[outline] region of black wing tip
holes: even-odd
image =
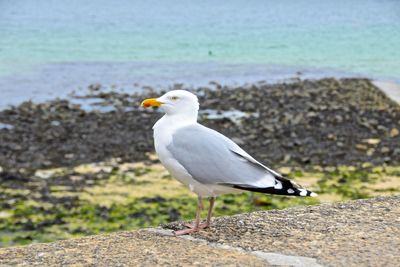
[[[285,187],[278,189],[274,187],[258,188],[260,187],[253,187],[245,185],[233,185],[233,189],[234,188],[247,191],[263,193],[279,195],[292,196],[314,197],[318,196],[317,195],[317,194],[311,191],[305,189],[299,188],[289,187],[291,188],[285,188]]]

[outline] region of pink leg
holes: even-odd
[[[202,199],[199,195],[198,199],[198,203],[196,213],[196,218],[194,226],[188,229],[181,230],[177,231],[174,231],[174,234],[178,236],[179,235],[183,235],[195,232],[199,230],[200,229],[199,224],[200,226],[200,217],[203,206],[202,203]]]
[[[210,197],[209,200],[209,207],[207,216],[207,220],[206,223],[208,227],[211,226],[211,219],[214,205],[215,201],[216,198],[214,197]]]

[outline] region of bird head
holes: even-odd
[[[168,92],[161,96],[157,98],[153,98],[147,99],[142,102],[141,106],[145,108],[154,107],[160,107],[164,110],[166,114],[171,115],[179,114],[186,115],[195,115],[196,117],[199,109],[199,105],[197,96],[185,90],[174,90]]]

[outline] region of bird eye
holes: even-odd
[[[169,98],[174,101],[179,99],[178,98],[177,96],[173,96]]]

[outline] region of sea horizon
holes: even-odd
[[[400,83],[400,35],[398,30],[400,26],[400,2],[391,0],[344,1],[340,0],[330,4],[315,0],[285,1],[279,2],[256,0],[249,2],[237,0],[226,3],[216,3],[212,1],[188,2],[181,0],[171,0],[167,2],[118,0],[112,3],[104,0],[83,2],[74,0],[63,3],[51,0],[39,0],[34,2],[23,0],[16,2],[0,2],[0,109],[28,100],[39,101],[65,96],[72,91],[97,83],[107,87],[123,88],[131,92],[140,91],[143,86],[166,89],[176,83],[182,83],[189,87],[203,86],[213,81],[226,85],[252,83],[260,81],[275,82],[293,78],[312,79],[327,77],[363,77]]]

